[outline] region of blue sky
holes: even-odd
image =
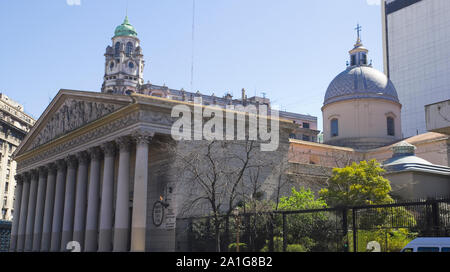
[[[249,96],[266,94],[276,104],[287,110],[319,117],[319,126],[321,130],[321,108],[327,87],[333,78],[344,69],[348,54],[356,39],[355,27],[358,22],[363,26],[362,38],[364,44],[368,49],[375,68],[382,70],[382,51],[381,10],[376,0],[196,0],[195,64],[194,89],[206,94],[223,95],[228,91],[239,97],[241,88],[246,88]],[[110,44],[116,26],[122,23],[126,12],[127,0],[0,0],[0,21],[3,37],[0,47],[2,64],[0,68],[0,91],[23,104],[27,112],[37,119],[51,100],[60,89],[99,91],[102,83],[105,47]],[[191,58],[192,0],[129,0],[128,11],[130,22],[137,29],[146,61],[145,80],[158,85],[166,84],[170,88],[190,90],[191,76]]]

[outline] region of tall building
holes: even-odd
[[[408,137],[426,132],[425,110],[423,106],[450,99],[450,41],[450,1],[446,0],[383,0],[382,8],[384,62],[385,72],[395,85],[402,105],[402,117],[403,137]]]
[[[13,210],[14,194],[16,183],[14,177],[16,173],[16,162],[12,160],[12,155],[36,120],[24,113],[22,105],[9,98],[5,95],[0,93],[0,177],[0,208],[1,212],[0,219],[7,220],[11,220],[13,216]]]

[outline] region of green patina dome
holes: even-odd
[[[124,22],[116,28],[115,33],[115,37],[120,36],[128,36],[137,37],[137,33],[134,27],[130,24],[127,16],[126,15]]]

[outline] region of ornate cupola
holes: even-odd
[[[323,114],[324,142],[327,144],[350,147],[365,150],[375,148],[389,144],[401,139],[401,107],[395,87],[385,74],[373,68],[368,61],[368,54],[369,50],[364,47],[361,40],[361,26],[357,25],[357,39],[353,49],[349,51],[350,61],[345,69],[332,80],[326,92],[322,109]]]
[[[350,66],[361,66],[366,65],[371,66],[371,64],[368,64],[368,49],[365,48],[362,43],[360,34],[362,29],[360,25],[358,24],[356,29],[357,31],[357,40],[355,44],[353,49],[349,51],[350,57]]]
[[[128,94],[139,91],[140,86],[144,83],[143,76],[144,63],[142,49],[140,46],[140,41],[137,37],[137,32],[133,26],[129,22],[128,16],[126,16],[124,22],[115,29],[114,37],[112,39],[112,46],[108,46],[106,49],[105,58],[105,70],[104,81],[102,87],[102,92],[116,94]]]

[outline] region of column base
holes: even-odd
[[[100,230],[99,235],[99,243],[98,252],[111,252],[112,250],[112,230],[108,229],[110,230]]]
[[[133,228],[132,230],[131,247],[131,251],[134,252],[145,252],[146,231],[146,229],[144,228]]]
[[[98,231],[96,230],[86,230],[85,239],[85,244],[84,242],[85,248],[84,252],[97,252],[98,248]]]
[[[43,233],[42,235],[42,239],[40,251],[43,252],[48,252],[50,251],[51,241],[51,234],[49,233]]]
[[[116,252],[127,252],[129,251],[128,246],[129,248],[129,229],[127,228],[117,228],[115,229],[114,230],[114,247],[113,251]]]

